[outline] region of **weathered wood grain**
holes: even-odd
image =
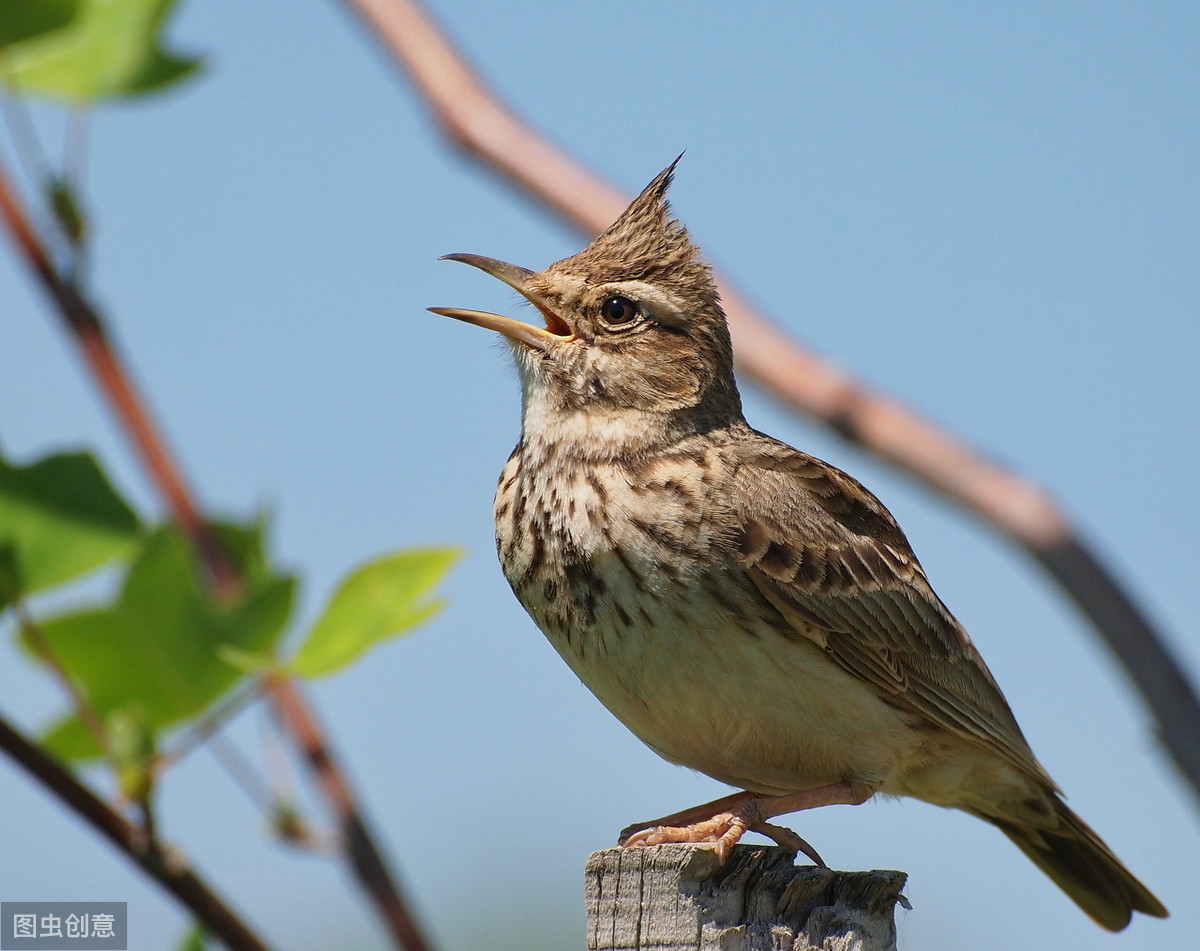
[[[877,951],[896,951],[894,911],[907,877],[899,871],[844,872],[793,864],[794,852],[778,847],[736,846],[723,867],[708,845],[663,845],[645,848],[609,849],[593,853],[586,864],[587,948],[591,951]]]

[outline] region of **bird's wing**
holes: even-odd
[[[901,529],[882,503],[853,478],[832,466],[762,435],[741,454],[731,500],[740,515],[740,560],[757,587],[799,634],[815,641],[844,669],[879,690],[887,701],[908,710],[957,735],[988,747],[1016,766],[1053,788],[1054,784],[1035,759],[1000,690],[965,631],[935,594]]]

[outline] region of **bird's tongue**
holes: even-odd
[[[572,336],[573,330],[568,323],[551,310],[539,306],[538,308],[542,314],[545,321],[545,329],[554,334],[561,336]]]

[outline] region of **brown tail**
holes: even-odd
[[[1122,864],[1099,837],[1057,797],[1053,797],[1058,825],[1052,830],[991,816],[982,817],[999,828],[1041,869],[1098,924],[1112,931],[1119,931],[1129,924],[1133,910],[1157,917],[1166,917],[1168,912],[1158,899]]]

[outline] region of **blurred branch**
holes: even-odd
[[[55,266],[1,165],[0,170],[0,214],[20,255],[43,286],[113,411],[137,450],[146,472],[201,557],[216,596],[231,596],[242,586],[237,571],[218,545],[138,390],[108,339],[98,310],[89,302],[75,282],[65,277]],[[292,742],[303,751],[319,776],[320,784],[349,832],[345,840],[347,856],[393,936],[397,947],[411,951],[427,951],[428,946],[417,931],[414,921],[365,826],[349,784],[317,725],[316,717],[287,678],[271,677],[264,684],[288,730],[307,728],[304,733],[291,732]]]
[[[800,347],[764,317],[723,277],[717,283],[731,327],[740,368],[776,398],[821,422],[967,509],[1024,547],[1082,609],[1131,677],[1157,720],[1159,735],[1179,768],[1200,795],[1200,700],[1153,625],[1052,499],[1038,487],[998,465],[927,419],[869,388]],[[588,235],[602,231],[620,214],[629,199],[525,125],[492,93],[416,0],[343,0],[412,80],[449,142]]]
[[[185,905],[210,932],[218,937],[233,951],[267,951],[267,946],[211,889],[188,865],[181,853],[164,848],[110,807],[57,762],[0,717],[0,747],[34,778],[123,852]]]
[[[218,593],[230,593],[237,588],[237,576],[202,517],[181,472],[170,453],[129,374],[125,370],[106,333],[101,316],[73,281],[66,279],[55,266],[44,244],[33,226],[4,168],[0,165],[0,214],[21,257],[51,298],[58,314],[151,478],[168,505],[173,519],[193,542]]]
[[[18,628],[55,678],[66,695],[76,716],[104,756],[111,762],[113,754],[112,747],[103,721],[96,710],[63,666],[49,641],[45,636],[40,626],[33,618],[19,592],[7,592],[10,605],[18,623]]]
[[[266,685],[274,697],[276,712],[308,763],[337,819],[339,833],[346,847],[353,871],[363,889],[370,895],[400,946],[411,951],[428,951],[429,947],[405,902],[393,876],[379,852],[351,793],[343,771],[338,766],[328,743],[294,679],[277,674],[267,676]]]

